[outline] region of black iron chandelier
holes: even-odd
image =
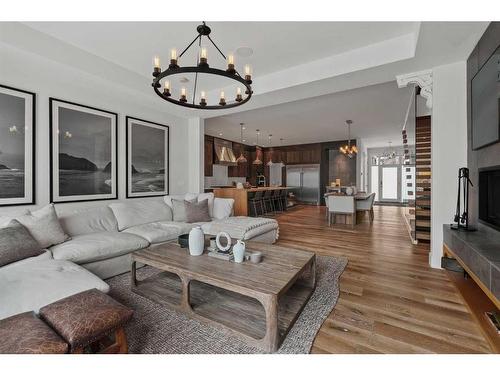
[[[230,54],[226,57],[210,36],[211,30],[204,22],[197,27],[197,36],[178,56],[175,49],[171,49],[170,63],[167,69],[162,71],[159,57],[155,56],[154,60],[153,77],[154,77],[152,85],[157,95],[168,102],[185,107],[199,109],[225,109],[239,106],[249,101],[253,93],[251,85],[252,84],[251,69],[249,65],[245,65],[245,74],[243,78],[235,69],[234,60],[234,55]],[[221,91],[218,104],[208,104],[205,91],[200,91],[199,102],[197,102],[198,76],[202,74],[206,74],[220,76],[236,81],[239,85],[236,90],[236,95],[234,100],[226,101],[225,91]],[[188,94],[185,87],[181,87],[180,96],[178,99],[172,97],[172,87],[167,77],[187,73],[195,73],[194,89],[191,100],[188,100]],[[207,49],[201,45],[203,36],[207,38],[220,54],[227,62],[227,68],[224,70],[210,67],[208,63],[207,54]],[[196,66],[179,66],[178,61],[195,42],[197,42],[200,50],[197,56]],[[242,88],[244,92],[245,95],[242,94]]]

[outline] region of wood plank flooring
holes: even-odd
[[[318,254],[348,257],[349,263],[340,280],[341,294],[336,307],[324,323],[315,340],[311,353],[489,353],[491,350],[455,287],[450,281],[444,271],[430,268],[428,264],[428,245],[412,245],[404,226],[401,207],[379,206],[374,207],[375,219],[371,225],[367,218],[353,229],[348,225],[339,224],[329,228],[326,222],[324,207],[300,206],[276,217],[280,225],[280,237],[277,244],[313,250]]]

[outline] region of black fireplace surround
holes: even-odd
[[[492,167],[479,169],[479,219],[482,223],[486,224],[500,231],[500,166]]]

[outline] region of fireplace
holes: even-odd
[[[479,217],[480,221],[500,231],[500,166],[489,168],[483,168],[479,170]]]

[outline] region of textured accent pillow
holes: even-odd
[[[0,267],[23,259],[40,255],[44,253],[37,241],[33,238],[25,227],[16,220],[12,220],[6,227],[0,228]]]
[[[23,226],[27,228],[32,237],[37,241],[42,248],[48,248],[49,246],[61,243],[69,239],[63,230],[60,224],[53,204],[50,204],[36,211],[33,211],[26,215],[16,218]]]
[[[184,201],[186,217],[186,222],[189,223],[206,222],[210,222],[211,218],[209,212],[209,201],[210,200],[207,199],[197,202]]]
[[[186,214],[185,203],[184,205],[185,200],[171,199],[171,204],[172,202],[173,221],[178,222],[186,222]],[[192,202],[190,203],[196,202],[196,198],[195,198],[191,200],[186,200],[188,202]]]

